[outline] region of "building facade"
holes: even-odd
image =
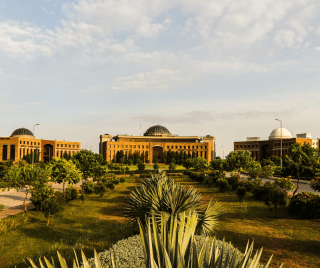
[[[38,150],[40,153],[39,160],[46,162],[50,162],[53,156],[62,157],[66,153],[73,155],[81,150],[81,142],[74,142],[58,140],[51,140],[37,139],[29,129],[23,128],[19,128],[12,133],[10,137],[0,137],[0,161],[5,161],[11,159],[14,161],[18,161],[22,159],[26,154],[32,154],[33,151]]]
[[[131,151],[131,154],[136,153],[147,155],[147,159],[152,163],[154,158],[161,160],[166,157],[167,151],[176,152],[185,152],[189,155],[193,155],[196,157],[202,157],[210,161],[216,157],[216,150],[215,137],[208,135],[204,137],[194,136],[184,136],[172,135],[167,128],[157,125],[149,128],[144,134],[144,136],[138,136],[120,135],[114,136],[107,134],[100,136],[100,142],[99,151],[103,156],[104,160],[111,161],[116,157],[117,152],[122,151],[128,155]]]
[[[295,143],[305,144],[305,143],[309,144],[314,148],[319,148],[319,139],[313,139],[310,133],[297,134],[295,139],[288,130],[284,128],[278,128],[273,130],[270,135],[268,140],[262,140],[258,137],[248,137],[246,141],[242,141],[234,142],[234,151],[241,150],[246,150],[251,152],[251,156],[257,160],[262,161],[263,159],[267,159],[271,156],[276,156],[281,157],[281,136],[282,138],[282,155],[284,158],[290,146]]]

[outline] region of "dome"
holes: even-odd
[[[278,128],[274,129],[271,133],[269,137],[269,140],[280,139],[282,135],[282,139],[286,139],[293,138],[291,134],[287,129],[283,128],[282,129],[282,134],[281,132],[281,128]]]
[[[147,130],[144,134],[144,136],[171,136],[171,134],[167,128],[163,126],[159,125],[154,125],[156,126],[153,126],[147,129]]]
[[[16,129],[15,132],[14,130],[10,137],[21,136],[30,136],[34,137],[33,133],[29,130],[25,128],[18,128],[20,129]]]

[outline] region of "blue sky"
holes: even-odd
[[[9,136],[15,128],[22,127],[32,129],[32,125],[40,123],[35,132],[38,138],[82,141],[82,147],[98,151],[99,134],[140,134],[140,123],[143,131],[155,124],[165,125],[174,135],[214,135],[217,140],[218,155],[222,155],[222,145],[226,154],[233,149],[233,142],[243,140],[250,135],[267,139],[272,130],[280,125],[274,118],[283,119],[283,124],[293,135],[310,131],[314,138],[320,137],[320,127],[318,123],[320,92],[319,88],[320,76],[320,2],[316,0],[212,0],[208,1],[190,0],[94,0],[61,1],[57,0],[2,0],[0,4],[0,115],[1,121],[0,136]]]

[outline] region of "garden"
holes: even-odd
[[[69,267],[139,267],[280,267],[283,262],[283,267],[316,267],[320,262],[320,198],[317,194],[293,192],[293,196],[288,192],[297,188],[292,182],[290,176],[281,176],[270,183],[263,183],[262,179],[273,175],[278,171],[277,158],[264,163],[257,162],[244,151],[230,153],[226,160],[218,159],[208,163],[204,158],[189,158],[177,169],[179,161],[171,161],[167,167],[167,173],[161,170],[161,165],[155,160],[149,171],[141,160],[136,163],[136,170],[132,166],[119,163],[105,163],[100,156],[89,151],[83,150],[71,159],[63,158],[54,158],[50,164],[38,163],[33,167],[24,162],[14,164],[7,163],[0,165],[1,188],[25,189],[35,206],[33,210],[0,220],[1,250],[0,267],[57,267]],[[306,173],[306,163],[302,170],[297,162],[286,159],[287,163],[291,163],[291,172],[288,164],[284,171],[296,177]],[[313,190],[320,191],[320,179],[314,176],[311,183]],[[63,191],[54,191],[50,182],[62,183]],[[247,181],[240,180],[240,173],[245,173],[249,176]],[[312,166],[308,170],[309,174],[316,169],[316,162],[312,162]],[[79,189],[72,185],[81,182]],[[228,176],[226,171],[235,171]],[[119,174],[115,172],[119,166]]]

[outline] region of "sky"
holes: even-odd
[[[75,0],[71,1],[53,0],[0,0],[0,136],[9,136],[17,128],[24,127],[32,130],[34,124],[41,124],[34,129],[37,138],[77,141],[82,142],[82,148],[98,152],[99,135],[107,133],[113,135],[122,134],[139,135],[151,126],[159,124],[167,127],[172,134],[199,136],[212,135],[216,137],[217,155],[221,156],[233,150],[233,142],[245,140],[247,136],[267,139],[272,130],[280,126],[276,118],[283,120],[283,127],[288,129],[292,135],[309,132],[315,138],[320,137],[320,126],[318,122],[320,111],[320,0],[314,0],[100,0]]]

